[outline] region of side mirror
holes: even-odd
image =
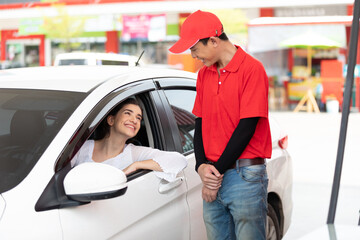
[[[115,167],[106,164],[100,163],[90,162],[81,164],[71,169],[64,179],[64,187],[66,195],[71,199],[76,201],[83,202],[88,202],[92,200],[96,200],[105,199],[116,197],[122,195],[126,192],[127,188],[127,180],[126,176],[124,172]]]

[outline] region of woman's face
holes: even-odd
[[[120,134],[126,136],[127,138],[131,138],[135,136],[138,132],[140,128],[140,124],[142,119],[142,112],[139,106],[132,104],[127,104],[119,110],[117,114],[114,116],[109,116],[108,119],[108,123],[110,126],[110,132],[112,132]]]

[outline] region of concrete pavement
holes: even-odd
[[[322,226],[326,223],[329,205],[338,145],[341,117],[341,113],[318,113],[320,114],[301,112],[297,113],[287,112],[271,112],[270,115],[275,118],[288,134],[289,138],[289,142],[288,149],[293,159],[294,175],[294,187],[293,191],[294,207],[292,223],[288,232],[284,238],[286,240],[297,239]],[[351,113],[349,119],[340,191],[335,219],[335,223],[356,225],[359,219],[360,199],[360,113]]]

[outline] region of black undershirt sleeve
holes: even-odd
[[[197,171],[199,166],[207,161],[205,154],[203,145],[202,132],[202,118],[196,118],[195,121],[194,143],[194,150],[196,161],[195,170]]]
[[[222,174],[233,165],[240,156],[250,141],[255,131],[259,117],[254,117],[252,118],[245,118],[240,120],[238,125],[234,131],[224,151],[218,160],[214,165],[218,171]]]

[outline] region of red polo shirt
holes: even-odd
[[[218,75],[216,64],[210,67],[205,66],[199,71],[197,81],[197,93],[193,110],[193,114],[202,118],[202,132],[205,154],[208,160],[215,162],[219,159],[235,129],[239,123],[240,119],[255,117],[260,117],[254,134],[248,145],[239,158],[270,158],[272,150],[271,136],[268,118],[268,79],[263,66],[260,62],[245,52],[237,45],[238,49],[231,61],[225,67],[220,70],[220,78]]]

